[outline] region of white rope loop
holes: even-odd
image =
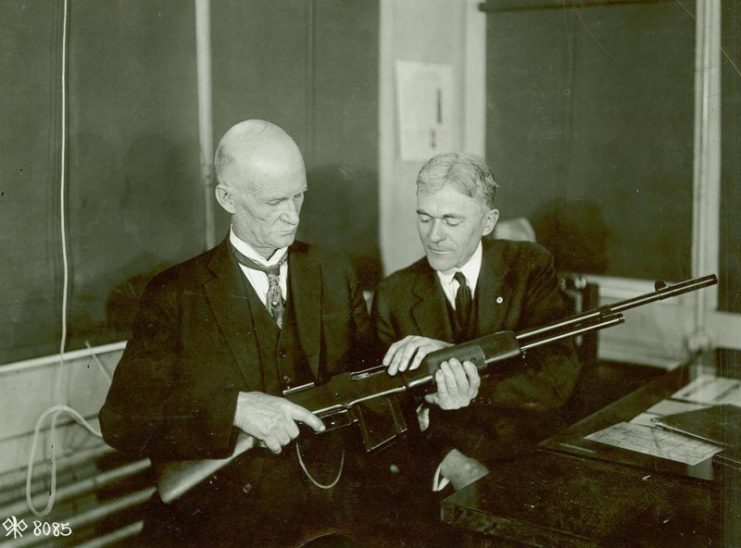
[[[299,464],[302,470],[311,483],[320,489],[327,490],[331,489],[337,485],[342,475],[345,459],[345,449],[342,450],[339,468],[335,478],[331,483],[327,484],[319,483],[311,474],[305,464],[302,457],[299,442],[295,444]]]

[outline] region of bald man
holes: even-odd
[[[217,201],[231,216],[231,230],[223,242],[215,248],[155,276],[143,294],[132,337],[119,364],[100,418],[104,438],[111,446],[159,461],[221,458],[231,455],[239,431],[255,437],[264,448],[251,450],[169,506],[155,498],[149,506],[144,539],[151,544],[238,545],[294,545],[327,531],[341,530],[355,520],[350,514],[358,498],[352,489],[353,460],[342,453],[349,440],[332,440],[334,433],[300,437],[301,445],[286,447],[299,436],[299,424],[319,432],[325,428],[318,417],[282,397],[284,390],[312,382],[320,384],[368,356],[369,324],[365,304],[349,263],[343,258],[294,240],[307,184],[304,163],[297,145],[283,130],[268,122],[252,119],[235,125],[223,136],[216,153]],[[334,488],[326,488],[341,471],[343,476]],[[303,454],[304,473],[294,448]]]

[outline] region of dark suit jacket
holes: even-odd
[[[517,363],[507,369],[509,373],[505,377],[495,376],[482,384],[476,403],[466,410],[459,412],[434,412],[430,435],[484,459],[500,451],[498,445],[514,442],[521,436],[538,436],[532,429],[534,421],[566,403],[574,386],[580,367],[570,342],[562,342],[532,350],[526,356],[526,368]],[[519,330],[545,324],[566,315],[565,305],[561,296],[550,253],[534,243],[484,239],[482,265],[477,284],[478,314],[476,321],[476,337],[502,330]],[[435,272],[429,265],[425,257],[410,266],[391,275],[378,286],[374,301],[372,318],[378,340],[385,347],[408,335],[419,335],[453,343],[453,334],[447,316],[446,299]]]
[[[232,425],[239,391],[261,390],[261,373],[254,329],[245,299],[243,276],[225,241],[215,248],[156,276],[148,285],[140,301],[140,308],[131,339],[118,366],[105,404],[100,413],[101,428],[106,442],[119,449],[159,459],[194,459],[226,457],[233,451],[237,431]],[[349,263],[340,257],[297,241],[290,249],[288,282],[294,305],[299,342],[318,383],[349,368],[361,358],[369,335],[369,324],[365,304]]]

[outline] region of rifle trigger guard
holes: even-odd
[[[348,409],[342,409],[340,410],[330,412],[325,415],[321,415],[319,416],[327,429],[322,433],[343,428],[357,422],[357,419],[352,411]]]

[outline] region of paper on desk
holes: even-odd
[[[629,450],[691,465],[695,465],[708,459],[718,452],[723,451],[721,447],[672,432],[662,430],[636,424],[622,422],[584,437],[589,440]]]
[[[645,412],[647,413],[642,413],[630,420],[630,424],[643,425],[641,426],[653,427],[656,420],[661,417],[661,415]]]
[[[669,415],[702,409],[709,406],[705,404],[690,403],[666,399],[661,401],[642,413],[630,420],[630,423],[649,427],[653,427],[656,420],[665,415]]]
[[[671,398],[686,400],[694,402],[717,405],[724,404],[729,404],[737,406],[741,406],[741,380],[722,377],[717,377],[710,375],[701,375],[683,388],[675,393]]]
[[[648,409],[645,413],[651,413],[657,415],[668,415],[675,414],[702,409],[708,407],[708,404],[690,403],[666,399],[659,402]]]

